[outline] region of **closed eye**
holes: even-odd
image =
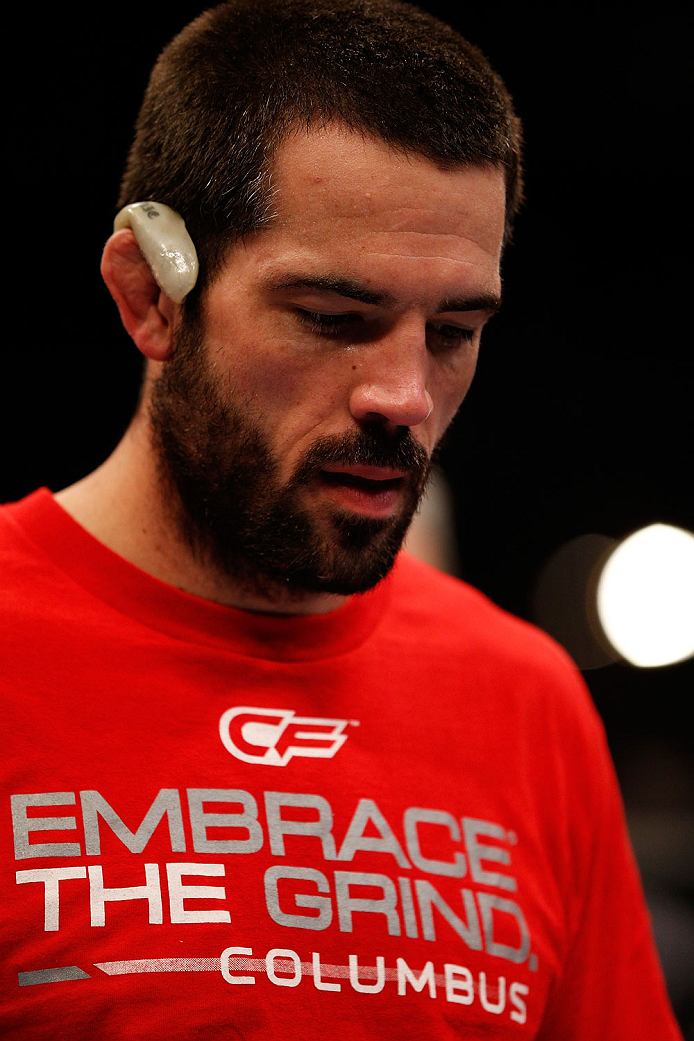
[[[428,332],[427,341],[431,350],[453,350],[461,346],[473,342],[476,330],[443,323],[429,323],[427,327]]]
[[[329,336],[337,336],[363,321],[362,316],[356,313],[325,313],[309,311],[304,309],[297,309],[296,314],[300,321],[318,334]]]
[[[312,311],[298,307],[295,312],[300,322],[318,335],[337,338],[342,335],[358,337],[366,332],[365,316],[356,312],[329,313]],[[434,354],[453,351],[473,342],[476,330],[441,322],[432,322],[427,324],[427,345]]]

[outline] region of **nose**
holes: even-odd
[[[354,418],[362,424],[377,421],[388,427],[414,427],[424,422],[433,411],[433,401],[426,385],[430,358],[427,350],[424,330],[421,336],[392,335],[372,344],[368,357],[360,359],[358,375],[350,396],[350,410]]]

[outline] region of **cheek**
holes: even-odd
[[[234,359],[226,358],[225,373],[220,373],[230,398],[244,409],[250,420],[263,430],[277,458],[283,473],[292,471],[300,454],[319,436],[341,432],[342,414],[349,396],[344,393],[344,374],[338,366],[326,360],[321,363],[294,350],[289,345],[278,343],[260,345],[248,344]]]
[[[263,329],[238,320],[214,323],[208,330],[208,351],[209,365],[226,391],[236,402],[261,415],[285,407],[296,406],[302,395],[302,389],[310,380],[311,370],[307,360],[297,356],[289,344]]]
[[[472,349],[452,364],[439,368],[434,378],[432,395],[436,404],[436,408],[438,423],[437,440],[441,437],[462,404],[472,383],[475,373],[478,354],[478,349]]]
[[[253,400],[275,410],[317,413],[338,403],[343,380],[338,366],[325,363],[319,364],[314,358],[298,357],[291,348],[255,355],[241,378],[252,393]]]

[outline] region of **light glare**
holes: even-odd
[[[600,621],[608,640],[626,660],[639,667],[654,667],[675,663],[694,655],[694,535],[682,529],[663,524],[653,524],[634,533],[617,546],[604,565],[597,585],[597,608]]]

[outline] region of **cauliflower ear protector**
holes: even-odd
[[[196,250],[180,215],[164,204],[149,201],[134,203],[123,208],[114,219],[114,231],[130,227],[160,289],[174,302],[180,304],[196,283],[198,272],[198,260]]]

